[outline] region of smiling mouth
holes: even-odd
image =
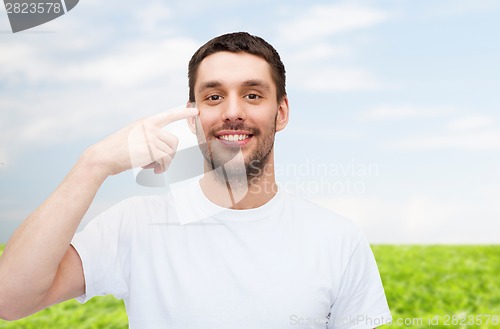
[[[254,135],[249,132],[251,131],[241,130],[223,130],[216,133],[216,138],[224,145],[231,147],[242,147],[249,143]]]
[[[242,141],[249,138],[252,135],[242,134],[228,134],[226,135],[222,135],[218,136],[218,139],[226,141]]]

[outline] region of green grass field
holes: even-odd
[[[385,328],[500,328],[500,246],[396,246],[374,245],[373,249],[377,260],[394,320],[392,324],[383,326]],[[0,328],[17,329],[109,329],[128,328],[127,319],[123,303],[108,296],[94,299],[83,305],[73,300],[50,308],[22,320],[14,322],[0,321]]]

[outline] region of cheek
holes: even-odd
[[[204,126],[208,125],[210,123],[214,123],[219,117],[217,111],[200,110],[199,114],[199,118],[200,120]]]
[[[272,112],[270,113],[264,117],[259,118],[258,125],[264,129],[268,130],[274,128],[276,123],[276,113]]]
[[[196,129],[198,134],[203,133],[201,134],[206,135],[210,130],[210,128],[212,125],[209,117],[208,119],[207,116],[200,113],[199,118],[197,121]]]

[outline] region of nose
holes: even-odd
[[[222,116],[222,120],[225,121],[243,121],[246,119],[246,115],[243,102],[242,102],[236,97],[230,97],[225,103],[223,109]]]

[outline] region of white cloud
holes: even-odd
[[[315,5],[308,8],[298,16],[298,18],[282,25],[279,29],[280,38],[282,38],[289,42],[296,43],[316,38],[323,38],[332,35],[359,29],[371,27],[389,19],[390,15],[382,10],[349,4],[327,4],[323,5]]]
[[[0,53],[0,74],[4,83],[8,85],[18,83],[25,79],[32,81],[40,79],[41,76],[45,75],[48,69],[41,59],[41,56],[37,56],[36,46],[32,44],[12,43],[8,43]]]
[[[420,150],[418,151],[429,150],[452,149],[471,151],[485,151],[500,150],[500,132],[499,128],[494,130],[473,132],[450,134],[444,134],[425,136],[412,137],[393,142],[387,143],[384,148],[392,150]]]
[[[480,128],[484,128],[493,125],[495,122],[494,118],[489,117],[485,116],[468,116],[466,117],[458,118],[451,121],[446,125],[446,129],[452,131],[457,131],[472,130]]]
[[[383,105],[367,110],[360,114],[360,119],[365,120],[397,120],[402,119],[425,118],[429,118],[441,116],[446,115],[453,113],[453,109],[448,107],[421,107],[413,105]]]
[[[433,133],[427,131],[419,136],[403,137],[397,140],[392,140],[384,144],[382,148],[393,150],[429,150],[450,149],[465,150],[469,151],[476,150],[496,150],[500,149],[500,128],[494,127],[496,120],[491,117],[483,115],[464,115],[466,116],[452,118],[438,131]],[[450,107],[421,107],[413,105],[402,105],[398,106],[388,105],[373,108],[363,112],[359,116],[360,120],[369,121],[406,120],[415,119],[433,119],[439,117],[446,117],[454,114],[458,111]]]
[[[165,111],[174,106],[182,105],[187,98],[187,88],[179,85],[178,80],[171,83],[164,83],[157,87],[137,90],[132,93],[129,88],[120,88],[106,89],[102,92],[93,90],[83,93],[77,90],[68,90],[64,93],[51,92],[44,95],[40,92],[32,95],[32,98],[24,102],[22,108],[17,111],[9,111],[10,115],[2,126],[1,137],[25,144],[36,145],[66,142],[81,138],[94,138],[104,133],[108,133],[132,121]]]
[[[286,129],[286,134],[295,136],[299,137],[308,136],[308,138],[311,138],[323,140],[323,141],[328,140],[347,141],[360,140],[364,137],[364,132],[358,129],[342,127],[338,126],[332,126],[327,128],[318,126],[305,125],[299,122],[290,122]],[[318,113],[319,117],[323,115],[321,108]]]
[[[349,47],[345,46],[333,46],[325,42],[321,42],[314,45],[292,52],[287,56],[286,55],[287,62],[291,63],[291,65],[299,65],[303,63],[311,62],[319,60],[326,60],[334,58],[343,58],[350,57],[354,51]]]
[[[156,31],[161,28],[162,24],[167,23],[172,17],[172,12],[170,8],[166,6],[165,2],[161,1],[157,1],[153,2],[149,1],[142,4],[136,12],[137,25],[146,32],[152,32]]]
[[[356,30],[369,28],[389,19],[391,15],[383,10],[352,4],[314,4],[304,8],[285,6],[283,11],[287,12],[288,19],[276,27],[277,36],[284,53],[288,68],[288,85],[293,88],[316,92],[343,92],[381,90],[387,85],[365,68],[357,67],[352,61],[357,51],[350,43],[337,44],[333,45],[330,36]]]
[[[77,63],[68,67],[59,70],[57,75],[61,80],[76,81],[85,81],[98,82],[108,86],[137,87],[144,83],[158,78],[169,79],[173,75],[184,77],[187,70],[187,62],[194,51],[197,47],[197,43],[191,39],[178,37],[155,43],[136,41],[127,43],[122,47],[111,53],[107,53],[96,59],[87,61],[83,63]]]
[[[468,0],[447,0],[443,1],[437,2],[428,8],[428,14],[432,16],[443,16],[447,17],[451,16],[455,16],[477,12],[491,11],[499,7],[499,2],[496,0],[476,0],[472,1]]]
[[[0,112],[5,115],[0,122],[0,141],[2,141],[2,152],[8,160],[9,165],[16,161],[19,154],[28,154],[34,149],[47,146],[62,149],[69,143],[80,141],[89,145],[103,138],[133,121],[167,110],[172,107],[184,104],[187,97],[187,88],[178,81],[173,80],[160,83],[153,88],[140,88],[133,90],[126,88],[109,88],[102,90],[91,89],[83,92],[77,88],[67,90],[63,93],[55,91],[47,92],[40,91],[33,93],[25,100],[7,101],[4,108],[4,102],[0,107]],[[183,77],[182,82],[186,83]]]
[[[419,243],[499,243],[500,241],[497,233],[500,228],[500,222],[492,219],[500,217],[500,210],[498,206],[492,207],[494,203],[477,204],[460,201],[446,201],[422,195],[414,195],[406,199],[399,201],[374,197],[355,196],[349,197],[327,197],[317,198],[313,201],[342,215],[359,225],[365,233],[370,241],[374,243],[394,243],[398,244]]]
[[[31,52],[31,47],[27,44],[15,43],[11,43],[7,46],[0,52],[0,62],[1,64],[0,69],[5,70],[9,68],[9,64],[13,64],[17,61],[25,59]]]
[[[299,68],[297,71],[291,70],[290,79],[290,86],[305,89],[311,91],[329,92],[330,91],[352,91],[375,90],[380,89],[384,87],[384,83],[380,81],[368,71],[360,68],[334,67],[325,67],[322,69],[314,69],[304,70],[304,68]]]
[[[25,43],[10,41],[4,51],[0,52],[0,73],[6,86],[16,88],[21,86],[30,92],[24,98],[15,93],[3,94],[0,106],[2,117],[0,124],[0,140],[10,142],[2,146],[2,157],[8,158],[11,164],[19,153],[29,152],[31,148],[50,144],[59,145],[82,138],[93,140],[103,137],[131,121],[183,104],[187,98],[186,78],[187,62],[198,43],[188,38],[176,37],[156,42],[148,42],[137,39],[122,40],[116,48],[109,47],[91,56],[82,57],[75,55],[76,44],[69,46],[65,43],[49,43],[45,48],[39,38],[30,43]],[[65,53],[69,52],[71,60],[61,61],[54,55],[61,51]],[[65,85],[62,89],[57,87],[39,88],[40,83],[45,85],[47,81],[55,85]]]
[[[133,87],[162,76],[168,79],[173,72],[177,72],[184,77],[188,61],[193,52],[199,45],[194,39],[186,37],[163,25],[173,17],[170,9],[162,2],[156,1],[140,6],[139,11],[134,4],[120,3],[119,10],[124,11],[123,15],[132,14],[130,25],[149,30],[141,32],[147,37],[137,37],[118,33],[111,25],[99,23],[89,26],[95,16],[95,8],[85,8],[88,4],[78,4],[82,9],[77,13],[73,12],[45,25],[47,30],[55,30],[54,34],[44,34],[26,40],[27,36],[15,38],[6,38],[0,53],[0,75],[3,83],[9,86],[46,84],[49,80],[51,84],[64,83],[79,83],[85,82],[100,83],[107,85]],[[99,12],[112,10],[115,6],[103,6]],[[78,36],[66,35],[66,31],[80,31]],[[55,33],[62,34],[60,38],[53,37]],[[129,7],[134,9],[127,13]]]

